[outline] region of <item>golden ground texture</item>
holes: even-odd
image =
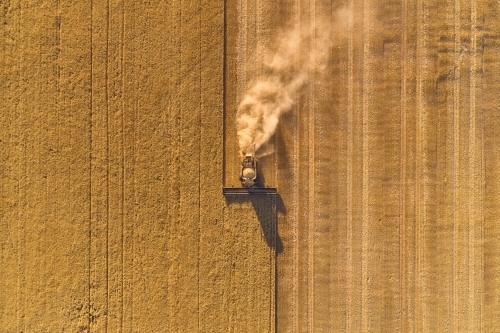
[[[492,0],[264,1],[165,1],[12,1],[1,3],[0,111],[0,332],[500,332],[500,47],[500,3]],[[221,186],[239,185],[240,157],[235,126],[237,108],[248,87],[266,71],[261,58],[276,48],[279,33],[297,26],[313,31],[306,47],[313,49],[318,36],[313,27],[326,20],[334,38],[328,50],[328,61],[294,97],[293,109],[282,117],[271,143],[276,152],[260,159],[264,184],[278,187],[278,197],[223,198]]]

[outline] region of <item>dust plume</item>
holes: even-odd
[[[272,153],[273,149],[266,144],[275,132],[281,116],[291,110],[304,88],[313,76],[323,71],[329,60],[333,43],[341,30],[346,30],[347,25],[351,25],[340,17],[349,17],[346,7],[338,10],[335,22],[317,20],[314,26],[308,25],[306,29],[299,26],[281,35],[276,44],[277,48],[274,53],[268,52],[262,65],[264,74],[253,83],[246,92],[238,108],[236,123],[239,145],[242,152],[253,152],[254,146],[256,151],[262,148],[257,154],[261,156]]]

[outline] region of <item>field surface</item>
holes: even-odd
[[[119,0],[97,1],[40,0],[35,2],[13,0],[1,4],[0,58],[0,332],[499,332],[500,324],[500,3],[492,0],[263,1],[257,0],[134,2]],[[307,73],[307,80],[290,95],[294,104],[280,119],[277,129],[266,146],[275,152],[259,158],[262,184],[279,188],[277,196],[223,197],[222,186],[239,186],[241,156],[236,131],[239,104],[254,83],[269,74],[268,57],[278,53],[282,37],[298,27],[306,36],[292,57],[298,69],[283,76]],[[320,48],[326,50],[319,65],[311,55]]]
[[[236,135],[233,131],[238,105],[250,87],[269,73],[269,59],[279,53],[280,37],[297,27],[311,35],[303,41],[300,52],[292,53],[298,64],[317,49],[327,28],[332,39],[327,61],[322,69],[310,76],[309,82],[293,96],[295,103],[291,110],[282,116],[276,134],[271,140],[275,153],[260,159],[266,184],[277,187],[284,208],[278,214],[278,238],[282,245],[277,257],[277,327],[279,332],[492,332],[500,330],[500,243],[498,202],[500,101],[499,4],[494,1],[251,1],[240,1],[227,3],[226,90],[226,184],[238,171]]]

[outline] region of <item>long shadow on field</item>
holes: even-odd
[[[272,196],[264,196],[250,195],[250,200],[258,218],[267,244],[271,247],[275,248],[277,254],[283,252],[283,244],[277,230],[278,213],[283,213],[284,206],[279,193]]]
[[[243,204],[248,201],[252,204],[259,222],[266,242],[268,246],[275,249],[276,253],[281,253],[283,250],[283,244],[281,239],[277,232],[277,227],[278,213],[283,211],[283,203],[279,194],[275,195],[268,195],[250,194],[246,196],[227,196],[225,197],[227,205],[236,204]]]

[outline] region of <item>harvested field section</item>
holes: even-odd
[[[497,3],[492,1],[384,1],[280,1],[272,5],[259,1],[250,3],[242,0],[228,3],[226,46],[225,183],[239,172],[238,149],[234,119],[238,118],[238,104],[250,94],[255,94],[255,82],[271,82],[273,76],[286,83],[288,78],[276,68],[272,60],[283,56],[280,50],[281,37],[298,27],[303,36],[294,54],[296,76],[301,74],[301,60],[309,62],[307,82],[291,96],[294,102],[288,113],[282,113],[276,133],[269,142],[275,152],[260,159],[266,185],[276,186],[283,205],[278,218],[278,237],[283,245],[277,255],[277,332],[332,331],[361,332],[395,331],[408,332],[434,331],[445,332],[494,331],[498,325],[494,312],[498,310],[498,259],[495,181],[498,158],[496,129],[498,101],[494,92],[499,82],[498,72]],[[318,70],[314,63],[317,51],[324,42],[324,22],[331,38],[327,63]]]

